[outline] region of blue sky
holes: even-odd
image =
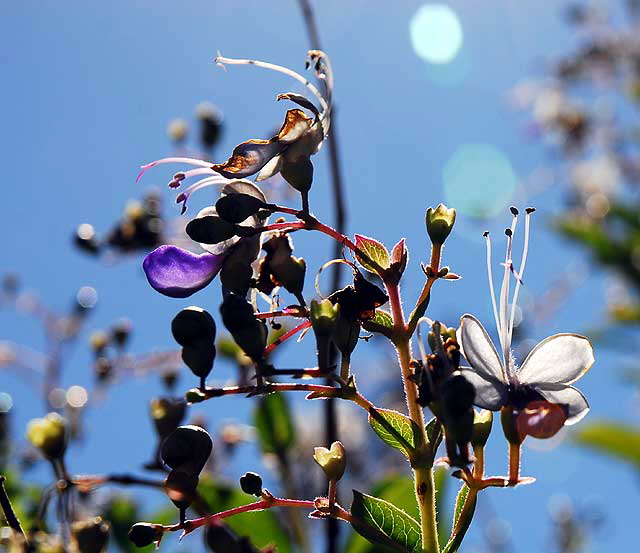
[[[2,269],[20,273],[26,287],[36,290],[52,305],[63,310],[81,285],[96,286],[101,300],[89,328],[100,328],[124,314],[135,321],[134,351],[173,347],[168,322],[181,306],[197,303],[216,312],[217,293],[211,288],[184,302],[161,297],[147,285],[137,257],[106,266],[76,252],[69,240],[76,225],[87,220],[104,232],[120,213],[127,198],[139,196],[150,185],[164,186],[174,168],[149,173],[140,186],[133,183],[140,164],[171,153],[164,129],[173,117],[192,119],[195,105],[204,100],[212,101],[225,112],[225,132],[216,154],[221,160],[242,140],[266,136],[282,121],[283,106],[275,103],[277,92],[302,91],[284,77],[249,67],[217,68],[212,61],[218,50],[228,57],[260,58],[303,71],[307,40],[296,2],[169,1],[49,2],[26,0],[2,5],[0,52],[4,76],[0,96],[4,132],[0,134],[5,192],[0,219],[3,257]],[[447,246],[445,263],[464,278],[458,283],[441,283],[431,302],[430,315],[453,324],[468,311],[487,321],[491,315],[481,234],[487,227],[497,235],[508,222],[508,202],[537,206],[524,296],[541,296],[569,264],[582,261],[581,252],[551,233],[548,222],[561,205],[563,181],[538,195],[530,194],[528,175],[552,159],[540,144],[524,136],[525,117],[509,110],[504,93],[525,76],[542,73],[548,60],[567,51],[576,41],[562,19],[565,3],[506,0],[447,2],[458,15],[463,33],[462,49],[450,64],[437,66],[418,58],[411,44],[410,22],[423,3],[405,0],[394,3],[331,0],[315,4],[324,49],[331,55],[336,76],[337,125],[344,168],[350,231],[372,236],[391,246],[404,235],[412,255],[403,292],[411,304],[422,285],[419,261],[428,259],[428,242],[424,227],[424,208],[444,200],[460,209],[468,199],[496,193],[492,169],[471,166],[454,193],[446,185],[452,161],[469,147],[491,148],[514,176],[518,189],[496,216],[482,222],[462,213]],[[536,485],[486,494],[485,512],[496,512],[512,526],[516,552],[541,551],[549,534],[547,498],[564,492],[579,502],[596,500],[605,508],[610,522],[601,540],[609,550],[623,549],[630,541],[638,495],[637,479],[631,470],[565,445],[546,453],[527,449],[523,472],[538,477]],[[150,439],[146,402],[161,389],[154,378],[118,383],[100,406],[88,412],[93,437],[74,454],[72,470],[95,473],[114,468],[134,469],[148,454],[137,445]],[[591,268],[550,319],[527,324],[527,336],[537,340],[559,331],[587,332],[598,325],[604,311],[604,275]],[[589,418],[612,417],[638,421],[637,406],[617,370],[620,359],[598,348],[596,365],[579,384],[593,405]],[[42,415],[40,398],[17,378],[0,373],[0,388],[14,395],[15,425],[18,435],[30,417]],[[1,312],[0,338],[43,348],[37,325],[12,313]],[[323,150],[316,158],[316,177],[310,198],[314,212],[331,221],[327,155]],[[319,267],[329,257],[332,245],[317,237],[301,236],[295,242],[311,267]],[[92,385],[87,348],[81,345],[70,361],[64,384]],[[497,431],[488,460],[491,473],[505,470],[504,446]],[[208,404],[202,410],[215,422],[231,404]],[[289,347],[287,363],[303,362],[310,349]],[[475,527],[468,546],[481,543],[479,529]],[[355,360],[365,371],[368,357],[362,352]],[[166,210],[173,209],[171,193],[166,192]],[[247,410],[238,399],[233,409]]]

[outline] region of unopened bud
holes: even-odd
[[[336,481],[340,480],[344,473],[346,466],[346,452],[343,444],[339,441],[334,441],[329,449],[322,447],[316,447],[314,450],[314,460],[322,469],[329,480]]]
[[[206,244],[217,244],[225,241],[237,235],[238,230],[235,224],[230,223],[220,217],[212,215],[205,215],[207,216],[197,217],[189,222],[186,227],[186,232],[189,237],[196,242]]]
[[[325,299],[319,302],[315,300],[311,300],[310,311],[310,319],[314,332],[318,336],[330,336],[334,329],[338,319],[340,308],[339,304],[333,304],[329,299]]]
[[[162,525],[143,522],[141,523],[137,523],[132,526],[128,533],[129,540],[134,543],[138,547],[145,547],[159,541],[163,535],[163,529]]]
[[[150,404],[150,413],[158,435],[162,438],[166,437],[178,427],[183,420],[186,413],[186,406],[184,401],[180,399],[168,398],[154,398]]]
[[[443,204],[439,204],[436,209],[428,208],[426,212],[426,227],[433,245],[442,245],[450,234],[456,218],[456,211],[452,208],[448,208]]]
[[[306,192],[310,190],[313,179],[313,165],[308,157],[303,157],[293,162],[284,162],[280,172],[283,178],[295,189],[301,192]]]
[[[491,432],[493,419],[493,413],[487,410],[475,411],[474,414],[473,432],[472,434],[471,443],[475,450],[476,447],[482,448],[485,446]]]
[[[266,205],[264,202],[253,195],[240,193],[233,193],[221,197],[216,203],[216,210],[219,216],[226,221],[233,224],[237,224],[242,222],[249,217],[255,214]]]
[[[240,484],[242,491],[250,495],[253,495],[259,497],[262,495],[262,478],[257,474],[253,472],[246,472],[240,479]]]
[[[33,446],[37,447],[47,459],[56,460],[62,458],[65,452],[67,444],[67,421],[57,413],[53,412],[48,414],[43,418],[32,419],[29,423],[27,429],[27,437]]]
[[[164,463],[174,470],[178,470],[189,475],[199,475],[206,463],[212,451],[213,445],[211,438],[207,432],[203,428],[191,425],[179,427],[175,430],[163,441],[161,449],[161,456]]]

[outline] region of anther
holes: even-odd
[[[537,208],[529,207],[525,210],[527,214],[531,214],[535,212]]]
[[[513,206],[511,206],[510,209],[511,213],[515,216],[518,216],[519,212],[517,208]]]
[[[490,232],[489,234],[489,231],[484,231],[483,233],[483,237],[485,237],[485,238],[489,236]]]
[[[506,228],[505,231],[505,235],[508,237],[512,237],[513,232],[512,231],[510,228]]]

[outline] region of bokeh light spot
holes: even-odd
[[[66,399],[68,404],[72,407],[76,408],[80,408],[84,406],[87,402],[88,398],[88,393],[84,387],[75,385],[69,388],[66,394]]]
[[[410,23],[410,36],[413,48],[416,54],[425,61],[435,64],[445,64],[451,62],[461,49],[463,41],[463,30],[457,15],[448,5],[434,3],[421,6],[413,16]]]
[[[501,212],[508,204],[517,186],[517,178],[508,159],[500,150],[489,144],[467,144],[459,147],[453,155],[447,162],[443,170],[444,193],[448,205],[455,208],[465,215],[484,218],[494,216]]]
[[[13,401],[11,395],[5,392],[0,392],[0,413],[6,413],[10,411],[13,405]]]

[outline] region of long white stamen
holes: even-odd
[[[512,207],[513,218],[511,227],[505,231],[507,238],[507,248],[506,252],[504,273],[500,297],[500,312],[501,332],[502,336],[501,343],[503,350],[504,367],[509,375],[511,366],[511,343],[509,339],[510,334],[508,324],[510,319],[509,306],[509,297],[510,281],[512,261],[512,253],[513,237],[517,224],[518,213],[516,209]]]
[[[304,85],[317,99],[324,113],[329,110],[329,105],[327,101],[317,88],[317,87],[304,77],[296,72],[285,67],[270,63],[257,60],[227,58],[219,55],[215,59],[215,63],[224,67],[224,64],[235,65],[252,65],[275,71],[291,77]]]
[[[491,242],[489,232],[487,231],[482,235],[486,238],[487,256],[487,269],[489,285],[494,317],[501,346],[503,348],[502,337],[500,319],[499,319],[496,300],[492,272],[492,263]]]
[[[161,164],[172,163],[183,163],[196,166],[211,168],[211,163],[206,161],[193,158],[181,157],[167,157],[141,166],[141,170],[138,175],[136,179],[136,184],[140,180],[143,175],[150,169],[156,166]]]
[[[509,327],[509,334],[508,338],[510,343],[512,338],[515,315],[515,309],[516,309],[519,292],[522,284],[522,278],[526,264],[529,242],[530,222],[531,214],[536,210],[533,208],[526,208],[525,225],[525,233],[523,251],[521,262],[514,292],[510,322]]]
[[[186,212],[186,205],[188,200],[193,193],[207,187],[217,185],[225,185],[233,181],[235,179],[227,179],[221,175],[215,174],[215,175],[202,179],[194,183],[185,189],[176,198],[176,203],[183,203],[182,213]]]

